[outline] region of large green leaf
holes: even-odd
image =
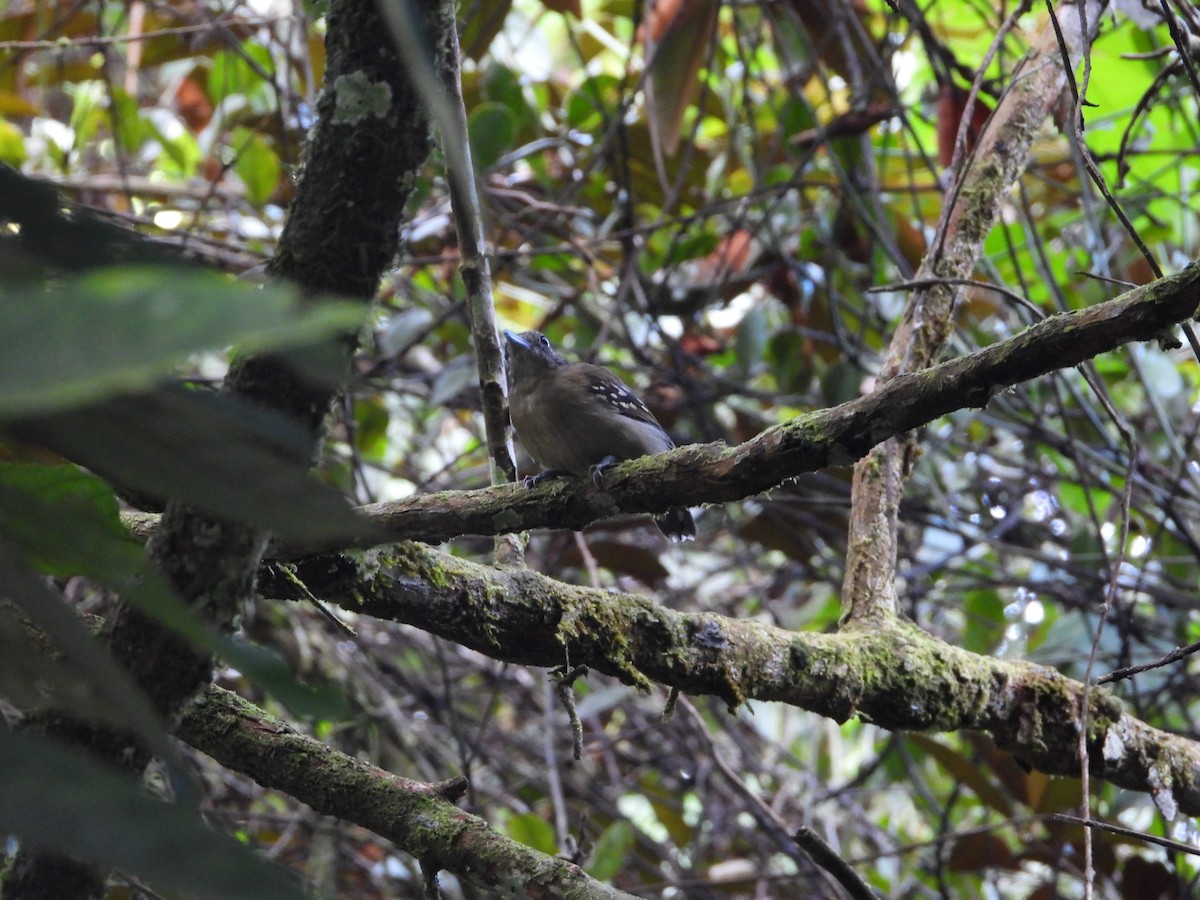
[[[156,267],[122,267],[92,272],[69,280],[49,292],[31,284],[0,288],[0,418],[72,407],[117,393],[144,389],[156,383],[190,354],[237,345],[246,351],[302,343],[359,327],[364,312],[358,305],[344,302],[302,303],[293,289],[278,285],[259,289],[230,281],[209,271]]]
[[[164,577],[151,565],[140,544],[129,537],[119,522],[111,489],[101,480],[73,466],[0,465],[0,583],[66,660],[56,661],[49,651],[0,656],[0,694],[29,709],[21,686],[32,668],[57,691],[43,702],[136,731],[161,756],[172,752],[158,721],[133,683],[84,629],[73,612],[28,569],[31,564],[46,573],[86,576],[120,593],[121,598],[206,651],[222,657],[300,717],[337,718],[346,711],[345,699],[333,688],[308,686],[297,681],[277,653],[248,643],[224,638],[199,621],[176,595]],[[7,634],[12,644],[22,640],[20,632],[10,628],[0,634],[0,650]]]
[[[26,646],[24,654],[5,654],[0,661],[0,694],[30,710],[22,679],[35,673],[46,688],[45,703],[83,715],[87,719],[127,728],[139,736],[155,754],[170,759],[176,757],[161,723],[150,704],[128,674],[111,659],[100,644],[84,628],[76,614],[21,560],[19,550],[6,536],[0,535],[0,578],[5,598],[18,606],[33,625],[53,643],[53,647]],[[0,644],[21,643],[20,622],[6,609],[6,629]],[[24,643],[28,645],[32,638],[26,633]]]
[[[227,396],[192,390],[161,389],[150,393],[117,397],[97,404],[13,423],[7,429],[19,440],[49,448],[120,485],[157,498],[176,498],[225,520],[250,524],[296,540],[335,540],[350,544],[367,539],[371,529],[340,493],[310,477],[305,437],[298,424],[285,417]]]
[[[231,838],[209,831],[188,808],[158,802],[145,795],[137,782],[42,737],[0,729],[0,771],[4,771],[4,788],[0,793],[0,829],[36,846],[50,848],[90,862],[112,866],[145,879],[158,890],[185,894],[189,897],[256,900],[301,898],[305,895],[283,871],[270,866]]]

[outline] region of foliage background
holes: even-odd
[[[801,411],[829,406],[867,391],[906,294],[903,288],[934,236],[961,99],[1012,5],[948,2],[916,7],[795,0],[781,4],[660,3],[648,17],[638,4],[470,0],[460,9],[468,122],[493,246],[497,313],[509,328],[539,327],[570,354],[615,367],[680,441],[740,441]],[[315,735],[390,771],[433,781],[461,772],[472,780],[465,806],[521,842],[570,857],[624,889],[656,896],[836,896],[779,823],[811,825],[886,896],[1081,896],[1081,830],[1046,817],[1079,806],[1080,784],[1026,771],[981,735],[888,734],[859,719],[840,725],[776,703],[730,710],[698,698],[664,721],[665,691],[644,695],[597,676],[578,686],[585,758],[572,763],[570,730],[545,673],[499,663],[425,634],[341,612],[359,631],[352,642],[308,608],[259,599],[244,621],[248,636],[280,650],[303,679],[340,684],[352,710],[311,722]],[[904,543],[897,576],[904,614],[933,634],[973,652],[1033,660],[1083,679],[1109,584],[1118,585],[1091,673],[1143,662],[1197,640],[1197,361],[1187,352],[1136,345],[1029,384],[931,425],[903,507]],[[253,279],[279,235],[324,70],[322,8],[268,3],[56,3],[22,0],[0,15],[0,159],[214,267]],[[395,270],[382,288],[371,341],[355,359],[356,382],[332,416],[321,476],[361,503],[487,483],[487,463],[448,193],[436,153],[418,184]],[[838,622],[850,471],[830,468],[748,501],[701,511],[701,540],[685,548],[662,547],[642,519],[532,535],[528,565],[569,581],[652,593],[662,604],[819,631]],[[975,274],[1010,293],[969,287],[957,309],[954,354],[991,343],[1044,316],[1106,300],[1154,273],[1087,173],[1064,116],[1047,126]],[[1168,271],[1196,257],[1197,90],[1165,24],[1121,9],[1108,13],[1092,52],[1084,140],[1104,179],[1147,251]],[[362,830],[318,815],[201,759],[208,819],[297,869],[326,896],[417,896],[422,882],[413,860]],[[1133,839],[1096,836],[1097,889],[1111,897],[1187,896],[1195,889],[1195,862]],[[1195,737],[1195,668],[1183,661],[1116,688],[1134,714],[1167,730]],[[1192,821],[1161,814],[1150,799],[1093,783],[1095,813],[1138,830],[1196,843]],[[985,73],[984,96],[992,106],[1047,11],[1020,14]],[[83,611],[104,615],[106,596],[82,578],[60,578],[58,588]],[[214,384],[224,372],[222,354],[193,356],[187,377]],[[262,700],[261,685],[231,667],[222,681]],[[1194,9],[1175,4],[1179,27],[1200,37]],[[461,538],[455,552],[483,556],[490,543]]]

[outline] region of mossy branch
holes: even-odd
[[[1160,731],[1125,713],[1118,698],[1101,688],[1091,689],[1046,667],[1022,661],[998,660],[953,647],[898,619],[861,627],[856,622],[835,634],[795,633],[759,622],[664,608],[643,597],[568,585],[534,572],[485,567],[417,543],[405,543],[373,559],[369,568],[349,556],[314,557],[297,565],[297,575],[312,592],[349,610],[412,625],[505,662],[546,667],[584,665],[642,689],[655,682],[695,694],[717,695],[733,708],[752,699],[787,703],[842,722],[855,715],[893,731],[986,731],[1003,747],[1046,774],[1078,775],[1077,739],[1080,705],[1086,694],[1090,774],[1124,788],[1162,796],[1165,790],[1186,814],[1200,814],[1200,744]],[[259,582],[264,596],[293,599],[295,585],[267,571]]]
[[[490,535],[545,527],[579,529],[592,522],[620,514],[661,512],[673,505],[734,501],[767,491],[798,475],[832,465],[849,465],[882,441],[928,423],[959,408],[982,407],[998,392],[1052,371],[1068,368],[1132,341],[1162,339],[1176,325],[1195,315],[1200,302],[1200,263],[1193,263],[1181,272],[1092,307],[1047,318],[1015,336],[975,352],[916,373],[896,377],[864,396],[831,408],[800,415],[732,448],[719,444],[689,445],[659,456],[624,463],[610,470],[602,490],[586,479],[550,481],[530,491],[519,485],[424,494],[400,501],[369,505],[362,510],[378,527],[379,541],[419,540],[434,543],[467,534]],[[276,546],[270,555],[289,559],[346,546]],[[141,517],[135,528],[144,537],[152,531],[154,521]]]
[[[419,859],[425,868],[453,872],[461,881],[508,896],[543,898],[572,897],[584,900],[615,900],[632,896],[592,879],[577,865],[547,855],[491,830],[483,820],[465,812],[452,803],[466,781],[431,784],[401,778],[310,738],[233,693],[213,686],[186,711],[176,735],[231,769],[248,775],[266,787],[283,791],[318,811],[366,827]]]

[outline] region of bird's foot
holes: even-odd
[[[593,484],[597,487],[603,487],[604,471],[620,461],[616,456],[610,455],[589,467],[589,473]]]
[[[522,481],[523,486],[527,489],[531,489],[537,486],[546,480],[563,476],[569,474],[558,470],[552,470],[548,469],[534,475],[526,476]]]

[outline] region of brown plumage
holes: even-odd
[[[615,374],[597,365],[569,362],[555,351],[546,337],[537,331],[529,331],[519,334],[507,331],[510,412],[514,429],[529,455],[546,470],[537,479],[557,474],[589,475],[600,485],[604,468],[616,462],[659,453],[673,448],[675,444],[642,401]],[[662,532],[674,541],[695,538],[695,523],[688,509],[676,506],[654,519]]]

